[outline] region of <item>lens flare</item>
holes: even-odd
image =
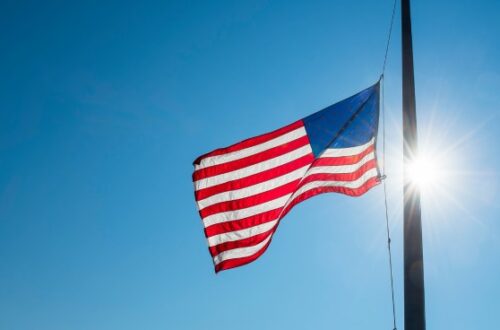
[[[444,175],[443,171],[443,167],[440,161],[437,157],[433,157],[426,155],[420,155],[408,163],[406,171],[410,183],[416,186],[422,190],[426,190],[432,187],[441,183]]]

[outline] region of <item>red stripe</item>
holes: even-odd
[[[228,232],[244,229],[265,223],[277,219],[282,211],[283,207],[281,207],[276,209],[268,211],[262,213],[238,220],[229,221],[212,225],[205,228],[205,235],[207,238],[216,235]]]
[[[263,233],[235,241],[225,242],[215,246],[209,247],[209,250],[212,256],[214,257],[220,253],[233,249],[239,248],[250,247],[256,245],[260,243],[270,236],[274,232],[275,226],[269,230]]]
[[[200,211],[200,215],[203,219],[208,216],[222,212],[229,211],[233,211],[250,207],[254,206],[273,200],[291,193],[296,190],[299,183],[301,179],[298,179],[293,181],[265,192],[259,193],[245,198],[237,199],[232,200],[211,205],[205,208]]]
[[[374,145],[372,145],[360,153],[356,155],[349,156],[333,157],[321,157],[316,160],[313,165],[316,166],[333,166],[346,165],[350,165],[358,163],[361,159],[370,153],[374,151]]]
[[[353,181],[358,179],[366,172],[371,169],[376,168],[376,160],[372,159],[363,165],[358,169],[354,172],[350,173],[317,173],[311,174],[306,176],[300,184],[302,186],[308,183],[315,181]]]
[[[257,259],[258,258],[266,251],[272,240],[272,237],[267,244],[260,250],[256,253],[252,255],[247,257],[231,259],[225,260],[216,265],[215,266],[215,270],[217,274],[220,271],[229,269],[247,264]]]
[[[220,148],[199,157],[192,164],[199,164],[203,158],[221,155],[228,153],[233,152],[254,146],[268,141],[292,131],[298,128],[303,126],[302,120],[298,121],[286,126],[269,133],[262,134],[262,135],[250,138],[225,148]]]
[[[281,218],[282,218],[297,204],[318,194],[331,192],[340,193],[354,197],[357,197],[365,193],[370,189],[380,183],[379,177],[373,177],[368,180],[361,186],[357,188],[351,188],[336,186],[322,187],[318,187],[307,191],[295,197],[282,213]]]
[[[197,181],[206,178],[233,171],[257,164],[288,153],[309,144],[309,140],[307,136],[302,136],[302,137],[256,154],[232,161],[218,165],[211,166],[198,170],[193,173],[193,181]]]
[[[197,201],[201,200],[222,192],[240,189],[247,187],[273,179],[291,172],[312,163],[314,159],[313,153],[311,153],[287,163],[265,171],[258,173],[239,179],[231,181],[207,188],[197,190],[195,193],[195,197]]]

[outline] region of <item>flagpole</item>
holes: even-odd
[[[412,39],[410,5],[410,0],[402,0],[401,4],[402,40],[402,83],[403,117],[404,159],[404,320],[405,330],[425,330],[425,307],[424,274],[422,243],[422,233],[420,199],[420,192],[417,186],[412,185],[408,177],[407,166],[418,154],[418,146],[415,93]]]

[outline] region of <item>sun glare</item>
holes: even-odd
[[[410,162],[407,166],[407,175],[409,180],[411,184],[415,185],[424,190],[429,188],[434,185],[438,184],[442,181],[443,177],[442,169],[437,158],[421,155],[415,159]]]

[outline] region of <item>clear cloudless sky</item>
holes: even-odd
[[[193,197],[192,161],[201,154],[283,126],[353,94],[374,83],[380,76],[392,5],[392,0],[282,1],[160,1],[156,2],[98,1],[2,1],[0,7],[0,330],[114,329],[392,329],[391,306],[382,185],[358,199],[327,193],[299,205],[283,220],[268,251],[255,263],[215,275]],[[422,150],[443,159],[441,180],[422,193],[428,329],[497,329],[500,322],[500,183],[499,179],[500,101],[500,2],[470,0],[412,1],[417,105]],[[390,226],[392,233],[398,329],[403,329],[402,251],[400,14],[398,5],[386,74],[387,165]]]

